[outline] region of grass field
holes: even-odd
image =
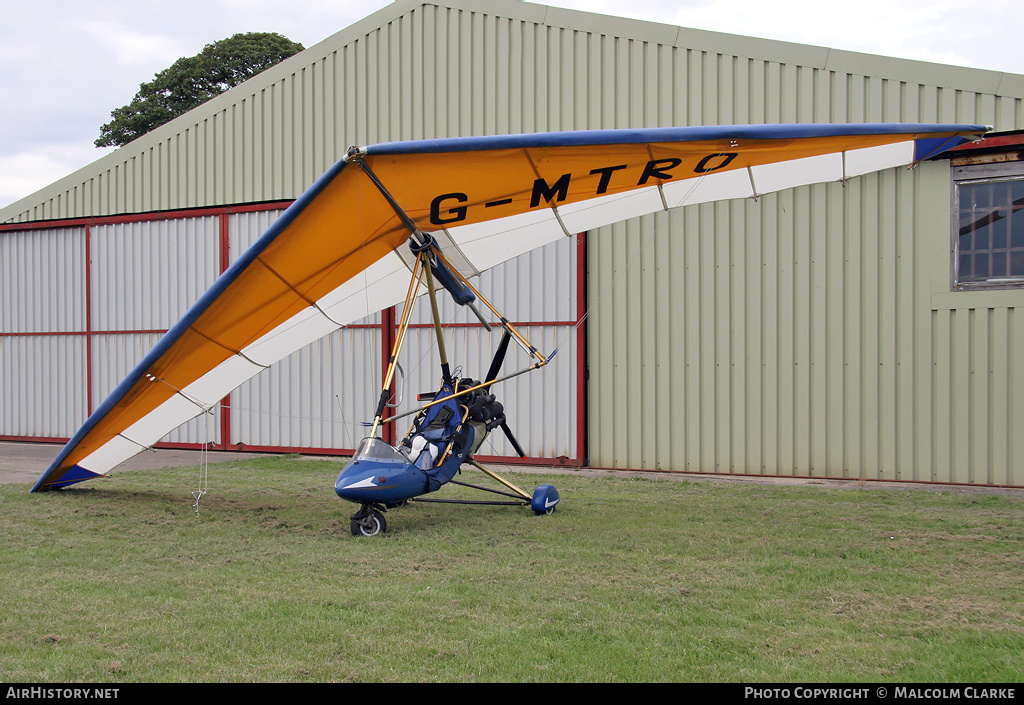
[[[0,485],[0,522],[6,546],[0,557],[0,680],[7,682],[414,681],[1019,682],[1024,665],[1024,497],[931,490],[832,489],[654,478],[592,477],[577,474],[513,476],[523,487],[551,481],[564,498],[555,515],[537,518],[526,508],[416,504],[389,512],[387,536],[360,540],[349,535],[348,516],[355,506],[341,503],[331,491],[337,464],[285,457],[210,466],[211,493],[193,510],[197,467],[127,472],[68,491],[29,495],[27,485]],[[439,495],[451,497],[468,490],[448,486]]]

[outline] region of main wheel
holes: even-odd
[[[387,528],[386,520],[382,514],[375,510],[373,510],[364,517],[356,519],[352,519],[350,526],[351,532],[353,536],[363,536],[370,537],[385,533]]]

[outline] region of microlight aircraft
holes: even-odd
[[[510,339],[535,359],[528,372],[548,362],[470,283],[480,272],[549,242],[625,219],[682,206],[725,199],[748,198],[805,184],[846,180],[886,168],[909,166],[989,131],[987,126],[951,124],[796,124],[599,130],[409,141],[352,148],[288,208],[252,247],[240,256],[94,412],[32,487],[34,493],[101,477],[187,420],[209,411],[232,390],[268,366],[332,331],[393,305],[428,292],[435,307],[438,287],[466,307],[482,300],[504,329],[501,344],[483,380],[460,379],[450,371],[436,314],[434,319],[441,359],[441,382],[417,412],[408,434],[396,448],[379,436],[402,336],[398,335],[370,432],[335,483],[336,494],[361,506],[351,519],[353,534],[376,534],[386,530],[381,511],[437,490],[452,479],[464,463],[480,467],[471,456],[486,435],[499,427],[514,440],[491,388],[501,381],[501,367]],[[507,484],[517,502],[528,503],[538,514],[550,511],[560,498],[552,486],[541,486],[531,494]]]

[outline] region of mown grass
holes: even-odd
[[[551,481],[562,493],[561,509],[550,517],[536,517],[526,508],[416,504],[391,511],[387,536],[360,540],[349,535],[348,506],[331,492],[337,464],[287,457],[211,466],[211,487],[197,517],[191,503],[197,468],[126,472],[64,492],[28,495],[28,485],[0,485],[0,522],[6,546],[0,557],[0,679],[7,682],[414,681],[577,681],[917,682],[1018,681],[1024,670],[1024,498],[928,491],[835,489],[616,477],[519,475],[521,486]],[[439,495],[451,497],[469,490],[448,486]]]

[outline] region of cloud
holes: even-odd
[[[986,5],[984,13],[968,10],[963,4],[945,0],[859,0],[855,3],[829,4],[814,0],[783,0],[772,2],[757,0],[635,0],[626,6],[619,0],[547,0],[553,5],[603,14],[615,15],[731,34],[772,39],[880,55],[1019,73],[1024,73],[1024,54],[1006,49],[1017,45],[1022,26],[1020,10],[1008,0],[993,0]]]
[[[186,48],[180,40],[159,34],[141,32],[126,26],[119,22],[113,22],[92,20],[83,23],[82,29],[96,38],[113,52],[118,64],[126,66],[151,65],[168,66],[177,59],[185,55]]]
[[[7,206],[23,197],[47,186],[113,150],[99,150],[89,145],[83,145],[79,143],[43,145],[30,152],[24,152],[0,157],[0,208]]]

